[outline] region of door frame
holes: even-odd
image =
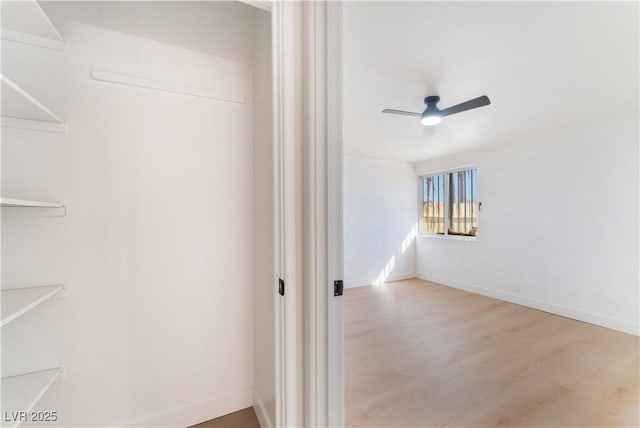
[[[342,3],[327,1],[303,2],[275,1],[272,6],[272,17],[274,73],[274,127],[276,190],[276,249],[276,273],[285,280],[285,295],[276,297],[276,427],[344,427],[344,343],[343,298],[333,296],[333,281],[343,279],[342,232]]]
[[[300,14],[298,4],[276,1],[271,6],[272,28],[274,169],[275,223],[275,314],[276,408],[275,427],[293,427],[302,426],[303,409],[301,397],[303,390],[302,315],[300,303],[302,299],[302,266],[298,255],[302,250],[302,217],[300,207],[301,191],[301,168],[299,162],[301,128],[300,113],[301,107],[299,65],[300,42],[297,34]],[[278,293],[280,280],[284,280],[284,295]]]
[[[328,2],[326,19],[327,57],[327,137],[327,165],[328,199],[327,210],[329,219],[327,227],[329,263],[328,262],[329,279],[341,279],[344,284],[343,229],[343,53],[343,39],[342,2]],[[330,291],[328,302],[328,318],[320,321],[326,323],[328,329],[327,352],[329,360],[327,377],[328,383],[328,426],[341,427],[345,425],[344,308],[344,297],[335,298]]]

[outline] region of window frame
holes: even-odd
[[[467,165],[446,169],[426,172],[418,175],[418,191],[418,208],[419,230],[418,237],[422,237],[440,239],[447,239],[467,241],[479,241],[479,235],[474,236],[454,235],[449,235],[450,217],[449,219],[450,202],[449,198],[450,194],[449,181],[448,174],[474,169],[476,170],[477,182],[479,182],[479,169],[477,165]],[[423,225],[424,183],[424,179],[430,177],[438,176],[445,175],[444,185],[445,199],[444,209],[445,208],[444,234],[428,233],[424,233]],[[480,192],[479,185],[476,194],[478,198],[478,203],[481,205],[479,198]],[[478,210],[478,230],[480,222],[480,207]]]

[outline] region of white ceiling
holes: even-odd
[[[639,61],[638,2],[344,2],[344,129],[346,153],[411,161],[417,161],[496,144],[512,143],[551,133],[580,128],[638,113],[639,103]],[[492,105],[445,118],[435,129],[435,136],[425,136],[419,118],[382,114],[381,109],[390,108],[420,112],[424,109],[423,98],[432,94],[441,96],[440,109],[483,95],[489,95]]]

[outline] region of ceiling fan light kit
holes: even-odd
[[[443,117],[488,105],[491,103],[489,99],[485,94],[483,96],[458,104],[443,110],[441,110],[437,107],[437,103],[441,100],[439,96],[428,96],[423,100],[427,107],[425,109],[422,113],[418,113],[391,109],[386,109],[382,111],[384,113],[421,117],[421,123],[425,126],[433,126],[439,124],[442,120]]]
[[[438,124],[442,121],[442,117],[438,114],[434,114],[432,115],[423,115],[422,120],[421,118],[421,123],[426,126],[433,126]]]

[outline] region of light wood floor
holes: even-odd
[[[637,337],[420,280],[406,280],[375,287],[362,287],[345,290],[346,338],[346,426],[388,427],[479,426],[582,427],[639,426],[639,341]]]

